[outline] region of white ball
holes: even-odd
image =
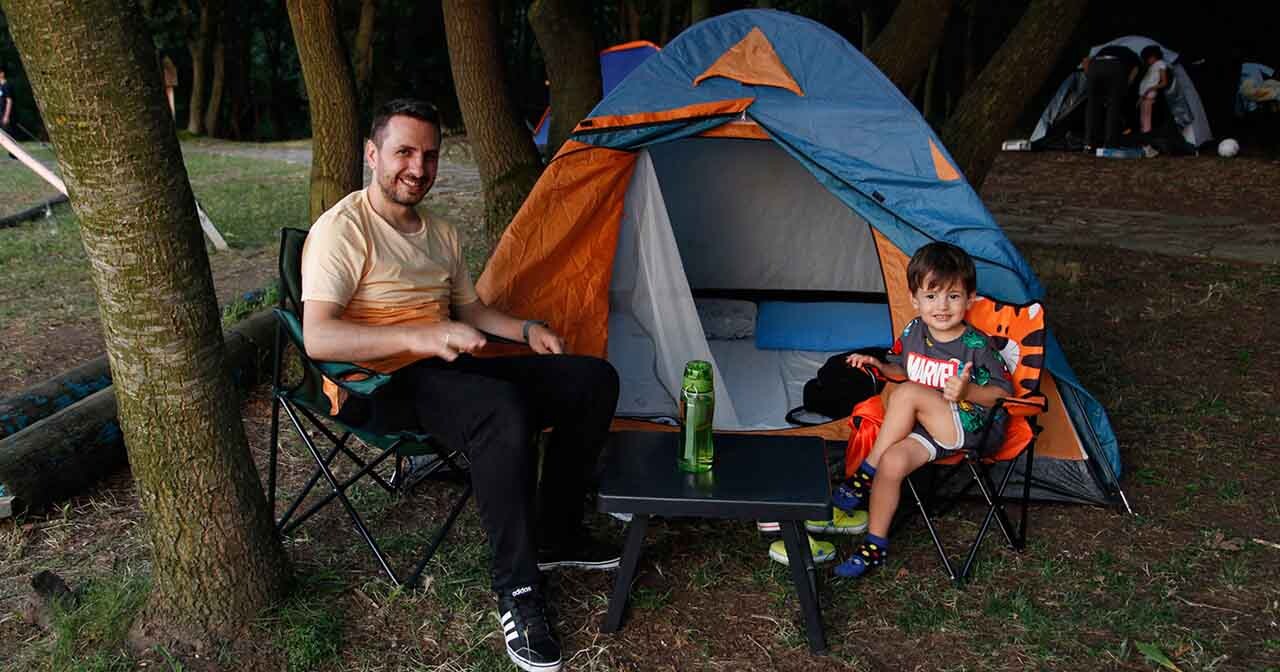
[[[1230,137],[1226,139],[1222,140],[1218,146],[1218,153],[1221,157],[1228,158],[1235,157],[1238,153],[1240,148],[1238,142]]]

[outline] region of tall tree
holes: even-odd
[[[218,0],[201,0],[198,6],[193,6],[189,0],[178,0],[187,24],[187,45],[192,63],[191,90],[189,104],[187,131],[194,135],[204,134],[205,91],[207,84],[208,55],[211,33],[213,29],[212,14],[212,7]]]
[[[373,50],[377,11],[377,0],[361,0],[359,17],[356,31],[352,41],[352,56],[353,72],[358,101],[367,101],[369,97],[369,89],[373,63]]]
[[[447,41],[457,97],[483,185],[485,205],[485,232],[490,244],[494,243],[518,210],[536,181],[541,169],[541,163],[531,136],[518,119],[507,91],[493,0],[444,0],[443,5]]]
[[[590,3],[586,0],[535,0],[529,10],[529,20],[543,54],[550,85],[550,93],[553,109],[548,136],[548,155],[553,156],[579,122],[588,115],[600,98],[602,82],[590,24]]]
[[[203,124],[205,134],[213,138],[218,134],[227,67],[227,43],[233,12],[222,3],[215,4],[207,0],[205,6],[210,8],[210,15],[212,47],[208,55],[211,63],[210,84],[208,98],[204,112]]]
[[[314,221],[334,204],[363,185],[361,135],[359,130],[354,79],[341,38],[335,0],[287,0],[286,4],[302,68],[309,104],[312,128],[312,164],[310,176],[310,220]]]
[[[123,433],[151,541],[153,590],[132,631],[135,644],[174,643],[198,647],[242,635],[254,615],[278,597],[288,572],[257,473],[248,451],[237,398],[228,371],[210,269],[192,195],[150,40],[136,2],[129,0],[0,0],[31,80],[77,215],[96,293]]]
[[[904,94],[910,92],[921,79],[929,65],[931,56],[936,52],[944,37],[946,24],[952,8],[952,0],[902,0],[885,27],[865,51],[866,55]]]
[[[688,25],[692,25],[707,18],[712,15],[711,6],[711,0],[690,0],[689,11],[689,20]]]
[[[1083,15],[1088,0],[1033,0],[1011,33],[958,103],[955,111],[943,127],[941,137],[970,183],[976,188],[981,185],[999,150],[1000,142],[1011,129],[1028,102],[1030,93],[1038,90],[1054,66]]]

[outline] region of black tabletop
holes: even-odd
[[[603,455],[604,468],[599,493],[599,507],[602,511],[678,516],[715,517],[772,520],[827,519],[830,515],[828,475],[824,442],[821,438],[767,435],[715,434],[715,462],[712,471],[702,474],[684,473],[677,468],[679,433],[634,431],[613,433]]]

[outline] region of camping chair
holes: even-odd
[[[322,393],[322,378],[328,378],[354,396],[367,398],[391,377],[350,363],[318,361],[308,357],[302,341],[301,258],[307,231],[285,227],[282,232],[279,262],[281,304],[273,311],[278,320],[273,359],[271,446],[268,479],[269,502],[273,516],[276,509],[276,475],[279,446],[279,421],[282,408],[316,463],[317,468],[275,526],[283,537],[337,498],[394,585],[414,586],[471,495],[472,487],[464,472],[465,458],[458,450],[446,450],[434,436],[409,431],[379,432],[369,427],[349,425],[330,415],[330,400]],[[406,460],[412,456],[434,456],[423,477],[451,475],[465,480],[465,488],[453,505],[445,522],[437,531],[407,578],[403,580],[389,565],[386,556],[346,494],[348,489],[366,476],[389,494],[404,489]],[[282,358],[289,342],[295,347],[302,365],[302,379],[291,387],[283,384]],[[340,452],[357,465],[357,473],[339,482],[330,465]],[[331,491],[300,514],[294,514],[323,477]],[[381,452],[367,461],[353,451],[348,442],[353,438]],[[302,420],[333,444],[323,455]],[[390,477],[384,477],[377,469],[387,460],[394,460]]]
[[[1025,548],[1036,438],[1041,429],[1035,418],[1047,409],[1047,399],[1040,391],[1041,368],[1044,362],[1045,331],[1044,310],[1038,302],[1023,307],[1003,304],[984,298],[975,303],[966,316],[967,321],[990,336],[1012,368],[1014,395],[1001,399],[991,411],[1002,409],[1008,414],[1005,439],[999,448],[985,456],[969,451],[936,461],[929,473],[928,487],[917,487],[917,475],[908,476],[907,485],[929,532],[948,577],[961,586],[970,575],[983,540],[994,520],[1011,548],[1019,552]],[[952,509],[976,485],[987,507],[982,524],[958,572],[943,546],[933,519]],[[1015,499],[1004,496],[1020,457],[1023,461],[1022,491]],[[1018,501],[1021,506],[1019,525],[1014,528],[1005,509],[1005,503]],[[971,479],[959,489],[947,490],[955,477],[967,472]],[[1005,470],[997,486],[992,474],[1000,466]]]

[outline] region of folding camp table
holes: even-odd
[[[818,601],[815,569],[803,525],[805,519],[828,519],[831,515],[825,445],[819,437],[715,434],[715,463],[711,472],[696,474],[682,473],[677,467],[679,432],[621,432],[612,434],[604,455],[598,506],[604,512],[634,514],[627,531],[622,557],[603,630],[612,633],[620,628],[650,515],[701,517],[780,521],[792,573],[805,621],[810,650],[818,655],[826,649]]]

